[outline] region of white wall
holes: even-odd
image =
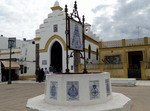
[[[20,71],[17,71],[19,75],[19,76],[26,75],[31,75],[35,74],[35,44],[32,44],[32,41],[34,40],[28,41],[18,40],[17,38],[16,43],[16,48],[12,48],[12,52],[14,52],[11,57],[14,58],[16,58],[19,65],[22,65],[27,66],[27,73],[23,74],[19,73],[22,71],[18,70]],[[3,59],[9,59],[10,57],[9,52],[10,54],[10,49],[8,49],[8,38],[6,37],[0,37],[0,60]],[[26,57],[26,61],[25,59]]]
[[[0,35],[0,50],[3,49],[7,49],[8,47],[8,38],[4,37],[1,37]]]
[[[66,41],[66,33],[65,35],[66,28],[66,24],[65,13],[64,11],[56,10],[54,11],[51,12],[53,13],[48,14],[48,18],[47,18],[43,20],[43,24],[42,24],[38,27],[40,28],[36,30],[36,37],[39,38],[40,36],[40,41],[37,41],[35,42],[40,44],[40,49],[44,49],[46,44],[50,37],[55,36],[53,35],[58,35],[60,37],[65,41]],[[51,43],[48,48],[48,50],[49,51],[40,53],[40,66],[41,68],[45,68],[45,67],[49,68],[51,62],[50,58],[50,54],[51,48],[54,42],[57,41],[61,44],[63,52],[62,50],[62,54],[63,58],[62,60],[63,72],[65,72],[66,68],[66,51],[64,49],[63,45],[60,40],[56,39],[54,39]],[[91,50],[96,52],[96,49],[99,47],[91,42],[87,41],[86,42],[85,48],[88,49],[88,45],[90,44],[91,46]],[[70,72],[74,72],[74,70],[71,70],[71,66],[74,66],[74,62],[73,58],[70,58],[69,61],[69,66]],[[54,25],[57,24],[58,26],[58,32],[53,32],[53,25]],[[91,60],[89,61],[96,61],[96,55],[91,54]],[[47,64],[46,65],[42,65],[42,60],[46,60],[47,62]],[[72,51],[73,50],[71,50],[69,50],[68,53],[69,56]],[[93,33],[93,38],[95,38],[94,40],[96,39],[94,34]],[[90,31],[91,32],[86,34],[90,34],[93,32]],[[86,58],[88,57],[87,55]],[[82,59],[81,61],[83,61]]]

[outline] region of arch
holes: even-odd
[[[61,37],[57,35],[53,35],[53,36],[49,38],[45,45],[44,49],[40,49],[39,53],[40,51],[40,53],[47,52],[48,52],[48,48],[50,44],[54,39],[58,39],[60,42],[61,40],[61,42],[63,46],[64,50],[66,50],[66,43]]]
[[[53,66],[53,71],[57,72],[61,72],[62,68],[62,48],[61,44],[57,41],[55,41],[51,47],[50,52],[51,57],[50,55],[51,63],[52,68]]]

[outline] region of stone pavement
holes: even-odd
[[[0,111],[26,111],[26,105],[28,98],[33,98],[31,97],[37,96],[43,93],[44,93],[44,84],[42,83],[34,83],[36,84],[31,83],[25,84],[27,83],[18,83],[20,84],[16,83],[10,84],[9,85],[5,83],[1,84],[0,85]]]
[[[0,83],[0,111],[26,111],[26,105],[28,98],[32,98],[32,97],[40,95],[44,93],[44,83],[38,83],[33,80],[29,80],[27,81],[13,81],[13,83],[8,85],[7,83]],[[114,87],[114,86],[112,87],[113,91],[114,92],[118,92],[123,94],[131,98],[132,102],[131,111],[150,111],[150,81],[137,81],[137,86],[133,87],[118,87],[120,86]]]

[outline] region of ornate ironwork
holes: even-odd
[[[83,26],[82,24],[83,28],[82,27],[83,31],[83,45],[84,57],[84,68],[83,73],[87,73],[86,62],[85,58],[86,60],[85,56],[85,42],[84,29],[84,23],[85,19],[84,14],[82,18],[82,22]]]
[[[68,56],[68,38],[69,40],[68,35],[69,32],[68,27],[68,10],[67,5],[65,5],[65,9],[66,17],[66,33],[65,31],[66,35],[66,73],[69,73],[68,63],[69,65]]]
[[[69,56],[69,58],[73,57],[75,52],[73,51],[72,51]],[[82,59],[84,59],[84,58],[81,52],[79,52],[81,60]]]
[[[73,12],[71,14],[70,18],[74,19],[72,18],[78,18],[78,22],[82,23],[79,16],[77,8],[77,2],[75,1]]]
[[[68,13],[68,9],[66,4],[65,6],[66,20],[66,33],[65,31],[66,35],[66,73],[69,73],[69,68],[68,67],[69,61],[69,57],[70,57],[74,57],[73,56],[74,51],[70,54],[70,56],[68,54],[69,45],[71,44],[69,42],[70,38],[69,40],[70,34],[70,19],[75,21],[82,25],[82,35],[83,39],[82,37],[83,41],[82,40],[83,44],[82,50],[84,54],[84,56],[83,58],[81,51],[80,54],[80,58],[84,59],[84,69],[83,73],[87,73],[86,65],[85,58],[86,60],[85,55],[85,43],[84,28],[84,23],[85,19],[83,14],[82,21],[82,23],[78,13],[77,6],[77,2],[75,1],[73,12],[72,12],[69,17]],[[78,20],[77,22],[75,19],[76,17]],[[77,49],[73,49],[71,50],[76,50]]]

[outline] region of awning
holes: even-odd
[[[15,61],[11,61],[11,69],[20,69],[20,65],[16,62]],[[5,68],[5,69],[9,69],[9,61],[1,61]]]

